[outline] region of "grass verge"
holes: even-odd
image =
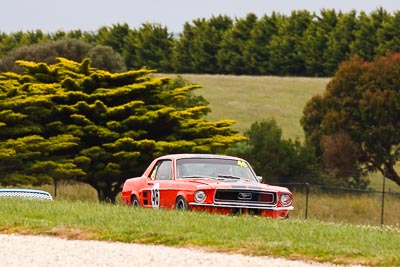
[[[129,208],[119,205],[110,205],[87,202],[57,201],[50,202],[38,201],[28,201],[13,199],[0,199],[0,233],[13,233],[50,235],[76,239],[91,239],[132,243],[158,244],[181,247],[200,247],[207,250],[262,256],[274,256],[292,259],[311,260],[341,264],[362,264],[376,266],[400,266],[400,256],[398,252],[400,241],[400,232],[398,228],[386,227],[371,227],[342,224],[324,223],[317,221],[287,220],[283,221],[249,216],[229,216],[201,213]]]

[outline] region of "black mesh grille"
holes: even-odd
[[[263,204],[275,204],[276,200],[276,193],[272,192],[257,191],[251,190],[245,190],[223,189],[218,189],[215,194],[215,203],[226,202],[244,203]]]

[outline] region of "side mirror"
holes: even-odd
[[[256,176],[256,177],[259,183],[260,182],[261,183],[263,179],[262,176]]]

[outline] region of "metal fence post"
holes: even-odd
[[[54,192],[54,198],[58,197],[57,196],[57,192],[58,186],[57,179],[53,178]]]
[[[383,177],[382,194],[381,211],[381,226],[385,225],[384,224],[384,208],[385,192],[385,179],[386,181],[385,173],[383,173]]]
[[[306,183],[306,200],[305,215],[305,220],[307,220],[308,216],[308,199],[310,188],[310,184],[308,183]]]

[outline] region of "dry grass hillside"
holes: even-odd
[[[221,75],[205,75],[183,74],[182,77],[193,83],[199,84],[204,87],[196,92],[196,93],[204,96],[210,103],[211,112],[208,117],[211,120],[228,119],[232,119],[236,121],[234,128],[242,132],[246,131],[253,122],[267,119],[274,118],[282,129],[284,138],[289,138],[293,139],[298,138],[303,139],[304,135],[299,121],[302,115],[303,109],[306,103],[313,95],[322,93],[330,79],[326,78],[279,77],[269,76],[243,76]]]

